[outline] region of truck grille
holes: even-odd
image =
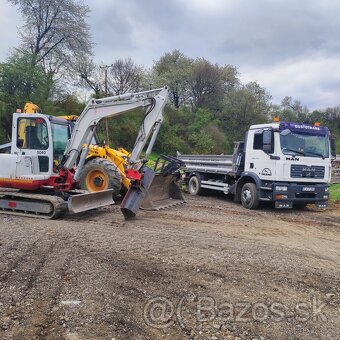
[[[291,165],[291,172],[290,174],[292,178],[317,178],[321,179],[324,178],[325,172],[325,167],[323,166],[315,166],[295,165]]]
[[[316,194],[314,193],[297,193],[295,194],[296,198],[315,198]]]

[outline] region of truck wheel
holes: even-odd
[[[188,190],[191,195],[199,195],[204,193],[204,189],[201,188],[201,179],[199,174],[195,174],[197,175],[193,175],[189,180],[188,185]]]
[[[89,191],[90,192],[95,192],[104,190],[109,189],[113,189],[113,196],[117,196],[121,189],[121,176],[119,171],[115,164],[108,160],[101,158],[96,158],[89,161],[84,167],[81,173],[80,178],[80,182],[81,188]]]
[[[241,192],[241,200],[243,207],[244,207],[248,209],[257,209],[259,205],[260,201],[259,203],[258,192],[256,186],[254,183],[247,183],[243,185]]]

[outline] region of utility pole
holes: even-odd
[[[105,80],[105,95],[107,98],[108,94],[108,69],[114,66],[112,64],[110,65],[101,66],[100,69],[104,69]],[[108,118],[105,119],[106,135],[106,144],[109,145],[109,133]]]

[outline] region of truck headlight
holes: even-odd
[[[275,189],[277,191],[287,191],[288,189],[288,187],[286,186],[276,186]]]
[[[325,190],[325,192],[329,192],[329,187],[326,187]]]

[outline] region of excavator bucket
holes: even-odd
[[[158,210],[181,204],[185,202],[180,186],[178,183],[179,174],[177,170],[183,163],[174,157],[161,155],[157,161],[155,167],[156,172],[145,166],[141,169],[143,174],[141,185],[137,187],[132,186],[125,196],[120,208],[126,219],[131,218],[135,216],[139,208],[146,210]],[[161,159],[163,161],[159,170],[158,166]]]
[[[149,189],[146,193],[141,205],[141,209],[148,210],[159,210],[163,209],[180,204],[185,202],[180,186],[179,187],[177,176],[172,174],[164,175],[162,173],[156,174]]]
[[[140,183],[131,182],[131,186],[124,198],[121,204],[121,210],[126,220],[135,217],[150,186],[154,178],[155,174],[153,170],[145,166],[143,166],[140,170],[142,175],[142,179]]]
[[[78,193],[70,196],[68,200],[68,210],[72,213],[78,213],[90,210],[109,205],[114,204],[113,198],[112,197],[113,193],[113,189],[106,190],[90,193]]]

